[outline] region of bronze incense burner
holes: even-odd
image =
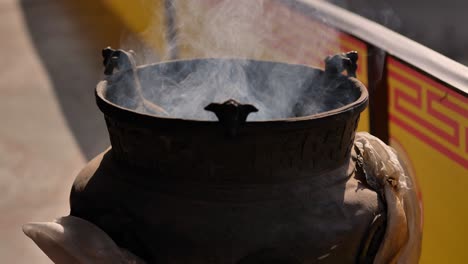
[[[265,61],[238,59],[204,59],[182,60],[137,66],[130,51],[106,49],[103,53],[106,77],[96,88],[96,101],[105,118],[112,146],[89,163],[76,178],[70,196],[71,216],[86,221],[109,236],[118,247],[126,249],[147,263],[249,264],[256,263],[372,263],[377,256],[383,259],[388,256],[377,252],[382,246],[387,220],[388,194],[384,192],[388,179],[372,174],[367,166],[366,145],[355,145],[355,133],[360,113],[367,107],[368,93],[363,84],[354,78],[358,59],[356,52],[327,57],[325,71],[307,66]],[[172,115],[164,93],[154,95],[152,91],[168,88],[167,93],[190,94],[192,88],[180,85],[200,69],[206,70],[203,86],[220,86],[227,79],[239,79],[233,66],[240,64],[249,96],[212,101],[216,97],[209,92],[203,106],[180,115]],[[50,250],[44,249],[32,226],[24,229],[51,257]],[[220,77],[220,69],[227,68],[229,73]],[[291,90],[293,97],[280,97]],[[202,111],[202,118],[190,118]],[[192,103],[190,97],[179,105]],[[283,106],[282,112],[270,112]],[[262,117],[259,113],[271,113]],[[341,74],[346,69],[348,76]]]

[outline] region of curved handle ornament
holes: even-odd
[[[327,56],[325,59],[325,72],[330,75],[334,75],[341,74],[345,69],[349,77],[356,77],[358,55],[357,51],[350,51],[350,52],[338,54],[331,56]]]

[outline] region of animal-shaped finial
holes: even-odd
[[[346,69],[348,76],[352,77],[356,77],[358,54],[356,51],[350,51],[350,52],[338,54],[331,56],[327,56],[325,59],[325,72],[332,75],[341,74]]]
[[[105,68],[104,75],[112,75],[114,69],[122,70],[135,69],[136,67],[135,57],[135,53],[133,50],[125,51],[121,49],[116,50],[111,48],[112,47],[108,47],[102,50],[103,64]]]

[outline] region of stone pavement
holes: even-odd
[[[49,221],[55,218],[69,213],[68,197],[74,177],[89,159],[107,147],[108,143],[103,117],[95,105],[93,90],[102,73],[100,49],[108,45],[118,46],[122,25],[96,1],[29,0],[0,0],[0,204],[0,263],[52,263],[22,232],[21,225],[30,221]]]

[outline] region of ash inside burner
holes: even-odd
[[[206,120],[216,120],[216,116],[210,112],[204,111],[205,106],[213,102],[223,102],[229,99],[233,99],[244,104],[253,104],[259,111],[250,115],[248,121],[261,121],[282,119],[312,115],[336,109],[351,103],[358,99],[360,92],[354,88],[349,78],[339,75],[328,76],[323,71],[306,66],[282,63],[241,59],[196,59],[194,60],[183,60],[146,65],[136,68],[136,76],[133,70],[126,70],[109,76],[105,97],[113,103],[128,109],[147,114],[161,116],[166,116],[185,119]],[[162,111],[154,110],[150,107],[143,107],[141,100],[145,100],[147,105],[155,105],[161,107]],[[135,79],[138,83],[136,88]]]

